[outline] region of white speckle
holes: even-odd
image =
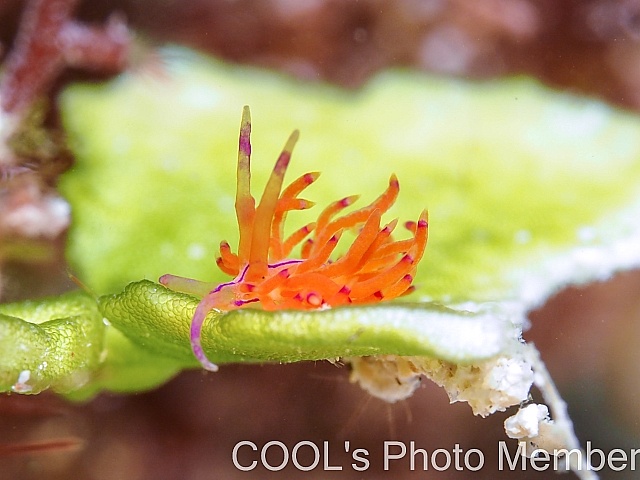
[[[218,91],[208,86],[201,85],[197,85],[189,88],[182,92],[180,96],[182,101],[191,107],[204,110],[214,108],[219,102],[221,98],[221,93]]]
[[[596,239],[597,235],[595,228],[586,226],[579,229],[577,233],[577,238],[583,243],[591,243]]]
[[[230,213],[234,212],[235,206],[235,200],[233,197],[226,195],[221,195],[217,201],[217,206],[219,210],[223,213]]]
[[[166,257],[170,257],[174,255],[175,253],[175,249],[173,245],[173,244],[166,242],[161,244],[160,249],[160,255]]]
[[[181,163],[179,159],[173,156],[165,156],[160,159],[159,165],[160,164],[161,169],[167,172],[174,172],[179,170],[181,166]]]
[[[28,370],[23,370],[19,375],[18,379],[18,383],[26,383],[30,378],[30,371]]]
[[[50,211],[53,215],[63,220],[63,221],[67,221],[67,217],[69,217],[71,212],[71,208],[69,204],[62,198],[58,197],[53,197],[48,201]]]
[[[103,318],[102,322],[103,320],[104,325],[108,326],[112,326],[111,325],[110,321],[106,318],[103,317]]]
[[[206,252],[206,248],[201,244],[197,243],[193,243],[188,246],[187,251],[187,256],[192,260],[200,260],[205,256]]]
[[[532,238],[532,235],[530,231],[522,229],[517,231],[514,236],[514,239],[517,243],[522,244],[526,244],[530,242]]]
[[[113,138],[112,143],[112,148],[115,153],[120,155],[124,155],[128,154],[131,148],[131,139],[128,137],[122,135],[118,135]]]

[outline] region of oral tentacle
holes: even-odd
[[[204,282],[183,277],[167,274],[166,274],[159,278],[159,283],[175,291],[195,295],[202,297],[206,295],[218,285],[210,282]]]
[[[209,294],[203,298],[203,299],[198,305],[192,320],[190,330],[190,342],[193,353],[205,369],[214,372],[218,370],[218,366],[211,362],[207,357],[202,347],[201,338],[202,327],[208,313],[214,309],[215,301],[214,294]]]

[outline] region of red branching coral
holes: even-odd
[[[0,106],[4,112],[13,112],[25,109],[44,89],[65,65],[114,71],[119,71],[126,65],[130,36],[125,24],[117,16],[112,17],[104,29],[87,26],[74,21],[70,18],[73,8],[79,0],[32,0],[28,4],[23,17],[15,44],[6,62],[6,68],[0,87]]]
[[[0,169],[10,173],[20,170],[12,167],[20,164],[22,159],[8,144],[20,131],[35,102],[46,90],[66,65],[108,72],[119,72],[127,65],[131,37],[125,24],[117,15],[110,18],[105,28],[101,28],[84,25],[71,19],[71,13],[78,0],[31,0],[26,7],[14,45],[4,63],[4,69],[0,83]]]
[[[131,38],[125,23],[117,15],[110,18],[104,28],[85,25],[72,19],[71,15],[78,0],[28,0],[26,4],[18,32],[12,47],[3,63],[0,81],[0,267],[8,257],[29,260],[53,259],[55,248],[49,241],[56,238],[67,227],[70,220],[70,207],[53,188],[58,175],[69,166],[70,158],[60,131],[46,129],[43,125],[46,115],[46,102],[41,101],[59,73],[68,65],[115,74],[125,68],[128,62]],[[33,247],[25,248],[25,240]]]
[[[393,241],[391,234],[397,224],[397,219],[381,228],[381,217],[394,203],[399,191],[399,184],[395,174],[390,177],[388,188],[370,205],[336,218],[338,213],[353,203],[359,197],[351,196],[334,202],[324,209],[315,223],[307,224],[283,240],[283,224],[288,211],[311,208],[312,203],[297,196],[319,177],[317,172],[304,174],[281,192],[283,179],[299,134],[297,130],[292,133],[276,163],[257,208],[250,191],[250,135],[251,125],[249,107],[243,109],[238,155],[236,207],[240,235],[238,253],[232,253],[228,242],[222,241],[217,264],[221,270],[234,277],[232,281],[218,285],[170,275],[161,276],[159,282],[171,289],[203,297],[192,320],[191,341],[194,352],[205,368],[216,371],[217,367],[205,357],[200,342],[201,328],[207,313],[213,309],[227,311],[258,303],[264,310],[325,308],[356,303],[367,303],[393,299],[413,291],[412,282],[426,246],[428,230],[427,211],[423,211],[417,222],[407,222],[406,226],[414,237],[406,240]],[[330,257],[345,229],[359,229],[359,233],[346,253],[332,262]],[[288,259],[291,250],[313,232],[301,247],[301,259]]]

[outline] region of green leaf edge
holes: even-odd
[[[214,362],[293,362],[307,360],[334,359],[339,357],[390,354],[405,356],[427,356],[459,363],[469,363],[498,355],[504,351],[516,334],[517,327],[512,323],[489,312],[475,313],[453,310],[437,304],[424,303],[414,304],[389,302],[374,305],[354,306],[315,311],[283,310],[271,312],[255,309],[244,309],[225,312],[210,311],[203,327],[202,342],[205,353]],[[198,365],[190,348],[189,333],[191,320],[199,301],[196,297],[172,291],[148,280],[129,283],[122,293],[101,297],[100,306],[104,314],[111,322],[134,342],[158,354],[162,354],[194,366]]]
[[[0,390],[34,394],[50,388],[77,400],[88,399],[103,389],[118,392],[142,391],[159,385],[184,368],[199,367],[189,342],[190,323],[199,298],[172,291],[159,284],[144,280],[129,284],[120,294],[103,296],[97,300],[85,292],[73,292],[57,297],[0,305]],[[268,312],[256,309],[246,309],[227,312],[211,312],[204,325],[202,341],[205,351],[212,361],[219,363],[241,362],[250,363],[279,362],[285,363],[308,360],[336,359],[340,357],[391,354],[403,356],[426,356],[462,364],[476,362],[504,353],[518,336],[519,327],[491,312],[475,313],[454,310],[434,304],[382,303],[317,311],[284,311]],[[19,375],[29,369],[28,390],[16,389]]]

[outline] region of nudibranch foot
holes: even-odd
[[[260,307],[265,310],[294,309],[317,309],[390,300],[409,294],[415,289],[412,283],[426,246],[428,234],[428,218],[426,210],[422,212],[417,222],[406,222],[405,226],[411,235],[410,239],[393,241],[392,234],[399,221],[395,219],[381,228],[381,217],[394,204],[399,192],[398,178],[392,174],[385,191],[369,205],[340,216],[340,212],[354,203],[360,196],[352,195],[332,203],[321,212],[316,222],[305,225],[284,239],[284,222],[289,211],[309,209],[314,203],[297,197],[318,178],[320,173],[312,172],[301,176],[283,190],[284,177],[299,135],[297,130],[292,133],[277,161],[258,204],[250,192],[251,122],[249,108],[245,106],[242,115],[239,143],[235,208],[239,229],[238,251],[235,255],[226,241],[221,242],[217,266],[234,279],[220,285],[169,275],[161,276],[160,283],[174,290],[202,297],[192,320],[190,338],[193,352],[205,369],[214,371],[218,368],[205,356],[201,343],[202,328],[209,311],[227,311],[242,308]],[[331,261],[331,257],[345,229],[358,232],[352,244],[343,255]],[[292,250],[301,243],[301,259],[288,258]]]

